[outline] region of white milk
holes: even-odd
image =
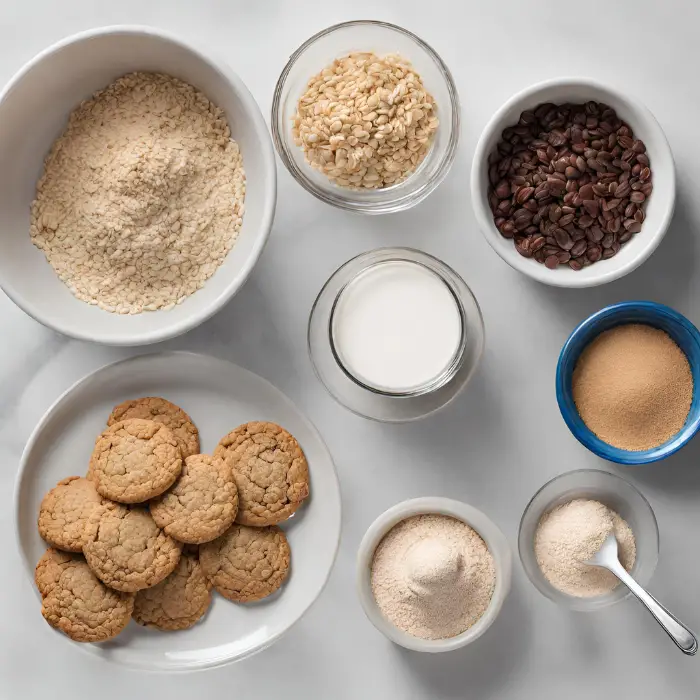
[[[444,281],[436,274],[422,265],[407,261],[388,261],[374,265],[361,273],[340,293],[332,319],[332,332],[335,349],[344,368],[358,380],[373,388],[389,392],[406,392],[418,389],[437,379],[452,362],[459,349],[462,332],[462,321],[456,300]]]

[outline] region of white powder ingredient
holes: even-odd
[[[535,553],[538,564],[546,579],[559,591],[575,597],[592,597],[609,594],[620,582],[610,571],[583,563],[593,557],[610,533],[614,531],[618,544],[620,561],[626,570],[630,571],[634,565],[636,557],[636,545],[634,535],[627,522],[615,512],[598,501],[586,499],[576,499],[557,507],[543,516],[538,525],[535,536]]]
[[[162,74],[132,73],[119,79],[74,109],[64,133],[57,139],[47,157],[31,211],[31,241],[43,252],[57,274],[77,298],[111,312],[126,314],[171,308],[202,287],[223,261],[235,242],[242,223],[245,193],[245,175],[238,145],[232,140],[224,113],[200,92],[180,80]]]
[[[371,583],[374,596],[381,611],[394,625],[411,635],[426,639],[441,639],[453,637],[467,630],[477,622],[488,608],[495,585],[495,571],[493,559],[481,537],[468,525],[452,517],[441,515],[418,515],[403,520],[388,532],[379,544],[374,554],[371,570]]]

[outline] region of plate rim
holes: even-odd
[[[47,408],[31,432],[24,446],[15,478],[12,497],[14,539],[16,548],[22,562],[22,568],[31,585],[34,595],[38,595],[34,582],[33,571],[28,563],[20,537],[19,520],[20,514],[19,503],[21,486],[29,457],[46,426],[56,412],[74,392],[100,374],[116,367],[146,359],[168,359],[174,357],[188,357],[231,365],[263,382],[273,389],[300,417],[326,452],[334,479],[334,491],[338,507],[339,523],[332,559],[318,593],[293,622],[273,635],[260,646],[246,651],[235,657],[225,657],[204,661],[191,661],[186,665],[177,666],[168,664],[154,665],[120,661],[111,663],[136,671],[156,673],[188,673],[212,669],[242,661],[270,647],[291,630],[309,611],[325,591],[337,560],[342,535],[343,523],[342,499],[338,471],[331,452],[316,426],[290,398],[267,379],[229,360],[198,352],[174,350],[176,351],[145,352],[104,364],[78,379],[60,394]],[[51,628],[52,633],[59,635],[81,652],[103,663],[111,662],[105,656],[91,653],[92,644],[81,644],[73,641]]]

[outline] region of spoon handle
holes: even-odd
[[[621,564],[610,568],[611,572],[619,578],[650,612],[659,624],[682,652],[688,655],[695,655],[698,649],[698,642],[693,633],[630,576]]]

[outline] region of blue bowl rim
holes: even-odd
[[[591,327],[602,320],[617,316],[632,309],[646,312],[650,320],[656,317],[666,317],[680,325],[694,340],[700,347],[700,332],[692,322],[683,315],[666,305],[650,301],[626,301],[607,306],[591,315],[579,324],[569,336],[559,355],[556,371],[556,397],[561,414],[570,431],[579,442],[595,454],[609,461],[628,466],[652,463],[664,459],[678,451],[694,437],[700,428],[700,413],[667,442],[655,448],[641,451],[631,451],[618,448],[603,441],[587,428],[578,415],[574,416],[565,402],[565,397],[571,393],[563,377],[563,365],[572,353],[571,348],[581,335],[589,331]]]

